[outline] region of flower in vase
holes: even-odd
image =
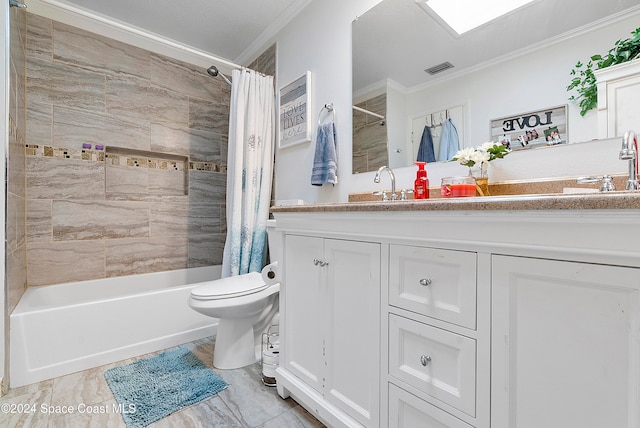
[[[466,148],[458,151],[452,159],[452,160],[457,161],[462,165],[471,168],[477,164],[481,164],[481,169],[486,169],[486,163],[498,158],[502,158],[511,152],[501,143],[487,142],[477,147]]]

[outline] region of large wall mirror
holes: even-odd
[[[458,135],[457,143],[460,148],[491,140],[491,121],[502,118],[500,110],[482,107],[464,94],[454,95],[459,85],[449,87],[446,82],[464,82],[469,93],[483,90],[491,80],[482,70],[503,63],[515,71],[523,57],[522,52],[535,51],[536,46],[551,45],[550,41],[572,39],[575,43],[594,29],[640,14],[638,0],[537,0],[515,11],[460,36],[456,35],[424,7],[422,0],[383,0],[353,22],[352,35],[353,69],[353,173],[372,171],[383,165],[401,167],[413,164],[428,127],[434,148],[434,161],[444,160],[448,157],[445,150],[440,151],[441,135],[451,133],[449,123],[453,124]],[[538,114],[543,121],[547,113],[536,108],[553,108],[561,114],[570,94],[564,91],[570,80],[569,72],[577,60],[589,60],[569,55],[568,62],[556,68],[536,51],[536,58],[525,72],[542,79],[561,81],[562,87],[554,87],[556,101],[540,100],[528,111],[521,99],[539,96],[538,91],[528,94],[526,82],[501,78],[502,82],[490,82],[515,91],[494,92],[482,99],[494,97],[493,104],[509,104],[509,113]],[[623,32],[629,35],[633,29],[626,25]],[[545,136],[540,132],[542,142]]]

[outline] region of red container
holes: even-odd
[[[476,185],[474,177],[465,176],[463,177],[443,177],[441,183],[441,196],[445,198],[454,197],[469,197],[476,196]]]

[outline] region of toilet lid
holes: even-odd
[[[265,284],[260,273],[254,272],[225,278],[208,282],[202,285],[195,287],[191,292],[191,296],[196,299],[203,300],[211,300],[235,297],[251,294],[267,288],[267,284]]]

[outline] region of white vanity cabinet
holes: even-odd
[[[638,407],[640,402],[638,379],[640,367],[640,269],[635,268],[495,255],[492,260],[492,428],[638,427],[639,421]]]
[[[341,212],[276,212],[276,220],[286,235],[284,276],[281,291],[281,366],[277,372],[278,390],[289,394],[330,427],[417,428],[640,428],[640,207],[623,209],[524,209],[520,210],[490,209],[493,200],[502,207],[504,198],[478,198],[481,210],[432,209],[436,204],[425,203],[426,210],[391,211]]]
[[[378,426],[380,347],[379,333],[380,313],[380,269],[381,263],[380,244],[291,234],[286,234],[285,241],[284,286],[281,290],[281,360],[277,375],[278,389],[281,396],[291,395],[322,419],[334,426]]]

